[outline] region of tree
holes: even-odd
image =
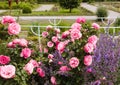
[[[59,3],[62,8],[69,9],[70,14],[73,8],[77,8],[80,4],[81,0],[59,0]]]

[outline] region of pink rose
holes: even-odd
[[[92,26],[92,27],[97,30],[101,27],[96,23],[93,23]]]
[[[50,40],[47,44],[48,47],[53,47],[54,45],[55,44],[51,41]]]
[[[88,38],[88,42],[94,45],[97,43],[98,39],[96,35],[93,35]]]
[[[78,29],[80,31],[82,27],[81,28],[81,24],[77,23],[73,23],[71,27],[73,29]]]
[[[62,38],[66,38],[70,33],[69,31],[66,31],[62,33]]]
[[[91,55],[88,55],[84,56],[84,63],[86,66],[90,66],[92,63],[92,56]]]
[[[0,55],[0,64],[4,64],[4,65],[9,63],[10,61],[10,57],[2,55]]]
[[[57,36],[53,36],[52,39],[52,40],[54,43],[58,42],[58,37]]]
[[[31,63],[32,63],[34,67],[38,67],[39,65],[37,61],[32,59],[28,62]]]
[[[94,45],[90,43],[88,43],[84,46],[84,50],[86,53],[90,53],[93,52],[94,48]]]
[[[80,17],[76,19],[76,22],[79,23],[85,23],[86,19],[84,18]]]
[[[51,80],[52,85],[57,85],[56,80],[56,79],[53,75],[50,80]]]
[[[1,66],[0,69],[0,76],[3,78],[8,79],[16,77],[15,76],[15,70],[16,72],[15,66],[11,65],[3,65],[5,66]]]
[[[45,73],[41,68],[37,68],[37,70],[36,70],[40,77],[45,77]]]
[[[60,61],[59,60],[58,64],[61,65],[64,63]]]
[[[80,39],[82,36],[81,32],[77,29],[72,29],[70,33],[70,36],[72,40],[73,41],[77,39]]]
[[[55,31],[58,35],[60,33],[60,29],[56,28],[55,27]]]
[[[20,39],[19,45],[23,47],[27,47],[28,43],[29,42],[25,39]]]
[[[31,56],[32,51],[30,51],[32,50],[28,48],[24,48],[23,50],[22,48],[22,51],[20,55],[20,56],[25,58],[26,59]]]
[[[47,31],[51,30],[53,27],[50,25],[49,24],[46,28]]]
[[[29,75],[33,73],[34,67],[32,63],[27,63],[23,68]]]
[[[79,59],[75,57],[73,57],[69,60],[69,64],[72,68],[76,68],[79,64]]]
[[[19,44],[20,40],[21,39],[14,39],[12,42],[15,44]]]
[[[19,33],[21,30],[21,26],[17,23],[11,23],[10,25],[9,23],[8,30],[8,34],[11,35],[15,35],[19,34]]]
[[[13,23],[17,21],[11,16],[3,16],[1,23],[5,25],[6,24]]]
[[[42,37],[46,38],[49,34],[47,34],[49,33],[45,31],[43,32],[42,33]]]
[[[48,49],[46,48],[44,48],[44,53],[48,53]]]
[[[66,46],[70,41],[71,40],[66,40],[64,42]]]
[[[65,43],[64,42],[60,42],[56,45],[56,49],[61,53],[64,51],[65,47]]]
[[[12,43],[14,42],[9,42],[7,45],[7,47],[11,48],[15,48],[15,44]]]
[[[54,56],[51,54],[49,54],[48,57],[50,59],[52,59]]]
[[[65,72],[69,71],[71,69],[66,66],[61,66],[60,69],[60,71]]]

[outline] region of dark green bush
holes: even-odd
[[[23,14],[32,13],[31,7],[27,6],[25,6],[24,8],[23,6],[22,12]]]
[[[98,7],[98,10],[97,8],[96,14],[98,18],[99,21],[100,19],[100,17],[106,17],[108,16],[108,12],[106,8],[102,7]],[[106,18],[104,18],[104,19],[105,19]]]
[[[117,18],[115,22],[114,26],[120,26],[120,18]]]

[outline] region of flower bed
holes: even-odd
[[[8,85],[59,85],[77,85],[81,83],[81,85],[85,83],[84,76],[86,72],[88,73],[92,71],[87,67],[91,66],[93,59],[93,51],[95,50],[97,41],[98,41],[98,37],[92,34],[97,34],[97,30],[99,29],[99,25],[95,23],[91,24],[86,22],[87,21],[83,18],[78,18],[75,23],[72,24],[71,28],[61,33],[59,28],[54,28],[51,26],[47,26],[45,31],[43,32],[42,33],[41,40],[41,44],[40,46],[28,41],[25,39],[19,39],[17,36],[14,40],[13,38],[8,40],[9,42],[8,44],[6,41],[5,51],[4,53],[0,53],[0,77],[1,84]],[[21,29],[20,25],[16,22],[14,18],[10,16],[4,16],[1,23],[8,26],[8,34],[11,36],[18,35],[21,30]],[[92,26],[93,28],[90,27]]]

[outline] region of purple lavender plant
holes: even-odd
[[[101,34],[96,48],[94,52],[93,61],[93,63],[91,67],[92,69],[92,73],[94,77],[94,81],[96,81],[92,83],[90,84],[93,85],[115,85],[115,83],[117,80],[119,68],[120,66],[119,67],[120,57],[120,46],[119,39],[115,39],[115,38],[110,36],[110,35],[105,34]],[[97,81],[100,80],[98,81],[102,83],[100,84],[98,84],[94,83]]]

